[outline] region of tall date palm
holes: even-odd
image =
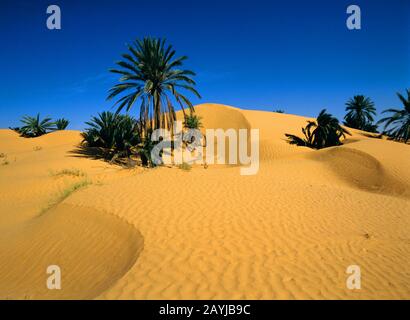
[[[347,113],[344,118],[345,120],[344,124],[349,127],[361,130],[365,130],[365,129],[370,127],[374,120],[373,116],[377,115],[376,114],[376,109],[374,104],[371,99],[362,95],[356,95],[346,103],[346,109]]]
[[[115,105],[117,105],[117,113],[125,108],[128,112],[138,100],[140,104],[139,117],[142,133],[145,134],[151,129],[166,128],[171,129],[176,117],[174,103],[178,103],[185,115],[185,108],[189,108],[191,111],[195,111],[193,105],[183,92],[189,92],[200,98],[200,95],[194,87],[196,84],[192,77],[196,75],[194,72],[180,68],[187,57],[185,56],[175,58],[176,53],[173,49],[171,45],[166,45],[165,40],[149,38],[145,38],[142,40],[136,40],[132,45],[128,45],[129,53],[123,54],[124,60],[116,63],[122,69],[112,69],[111,72],[122,75],[118,84],[113,87],[109,92],[108,100],[119,97]]]

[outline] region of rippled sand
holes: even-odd
[[[238,167],[212,165],[207,168],[195,166],[189,171],[165,167],[148,170],[139,168],[129,170],[100,161],[82,157],[73,153],[81,139],[78,131],[55,132],[39,138],[25,140],[10,130],[0,130],[0,152],[5,154],[8,164],[1,165],[5,158],[0,158],[0,298],[21,299],[58,298],[145,299],[383,299],[410,298],[410,146],[380,139],[369,138],[360,131],[350,130],[353,134],[343,146],[319,151],[288,145],[283,133],[299,134],[307,119],[299,116],[238,109],[220,105],[207,104],[196,107],[206,128],[260,128],[260,170],[256,176],[241,176]],[[46,267],[55,264],[62,268],[62,290],[47,290],[46,285]],[[362,273],[362,289],[354,291],[346,289],[346,268],[350,265],[360,265]],[[85,185],[63,198],[65,191],[86,181]],[[56,174],[65,168],[82,174]]]

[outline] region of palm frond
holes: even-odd
[[[176,53],[171,45],[166,45],[165,39],[143,38],[145,39],[139,39],[127,46],[129,52],[122,55],[123,60],[116,63],[121,68],[117,69],[110,69],[111,72],[121,75],[119,83],[110,89],[107,99],[108,100],[118,97],[114,105],[117,109],[117,114],[125,108],[128,112],[140,99],[140,105],[139,119],[141,127],[146,134],[150,128],[154,129],[162,127],[171,127],[170,121],[175,121],[175,111],[172,101],[177,102],[184,110],[184,106],[193,109],[192,103],[184,93],[177,91],[177,88],[192,94],[200,99],[200,94],[194,87],[196,83],[192,77],[196,75],[193,71],[181,68],[187,57],[183,56],[175,58]]]
[[[410,90],[406,88],[407,98],[403,95],[399,93],[396,94],[403,105],[403,109],[391,108],[385,110],[381,113],[390,113],[391,115],[383,118],[379,120],[378,124],[384,123],[384,129],[385,133],[393,139],[397,141],[402,141],[406,143],[410,140]]]

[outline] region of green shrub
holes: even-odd
[[[40,113],[36,117],[24,116],[21,120],[24,126],[12,128],[22,136],[27,137],[37,137],[45,134],[50,131],[54,130],[54,124],[51,120],[51,118],[40,119]]]
[[[133,118],[127,115],[121,115],[108,112],[102,112],[97,117],[93,117],[90,121],[85,123],[89,126],[82,134],[84,141],[88,147],[102,149],[107,159],[112,160],[123,157],[129,157],[140,142],[140,137],[138,133],[138,122]]]
[[[72,194],[75,192],[92,184],[92,182],[88,180],[84,179],[69,186],[58,194],[56,195],[54,199],[50,201],[48,205],[41,210],[39,215],[42,215],[47,211],[56,206],[67,198]]]
[[[69,123],[69,120],[68,120],[64,118],[60,118],[55,121],[56,130],[64,130],[68,127]]]
[[[198,129],[203,126],[201,120],[202,118],[196,115],[191,112],[191,114],[187,116],[186,117],[184,123],[184,127],[190,129]]]
[[[289,134],[285,134],[288,139],[290,144],[294,144],[300,146],[305,146],[316,149],[320,149],[328,147],[337,146],[343,144],[340,140],[341,137],[345,137],[345,135],[350,133],[341,126],[337,118],[334,117],[330,114],[326,113],[325,109],[320,112],[320,113],[316,121],[308,121],[308,125],[304,128],[302,128],[302,133],[304,134],[304,138]]]

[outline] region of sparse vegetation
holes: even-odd
[[[328,147],[337,146],[343,143],[339,140],[347,134],[351,135],[349,132],[340,126],[338,119],[334,117],[330,114],[326,113],[326,108],[319,113],[316,121],[308,121],[308,125],[304,128],[302,128],[302,133],[304,134],[304,138],[289,134],[285,134],[288,139],[290,144],[294,144],[300,146],[305,146],[316,149],[320,149]]]
[[[85,177],[86,175],[84,172],[78,169],[72,168],[74,169],[64,169],[54,172],[49,173],[53,176],[59,177],[60,176],[66,176],[81,177]]]
[[[91,184],[91,181],[87,180],[84,180],[77,182],[65,189],[61,192],[58,198],[58,203],[62,201],[72,194],[74,192]]]
[[[278,113],[283,113],[281,114],[285,113],[285,111],[281,109],[276,109],[278,110],[274,110],[273,112]]]
[[[56,206],[67,198],[72,194],[80,189],[81,189],[93,183],[89,180],[84,179],[69,186],[58,194],[57,194],[56,198],[51,201],[50,202],[46,207],[41,210],[40,215],[44,214],[47,211]]]
[[[35,146],[33,149],[33,151],[38,151],[42,150],[42,147],[40,146]]]

